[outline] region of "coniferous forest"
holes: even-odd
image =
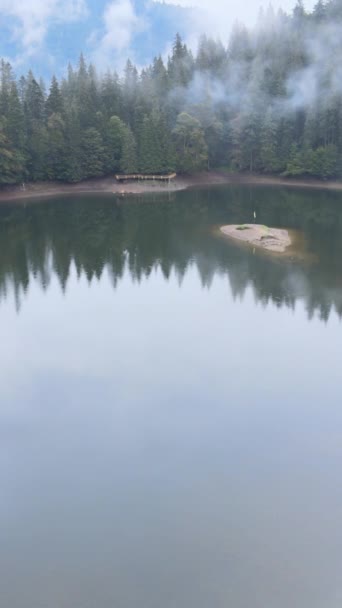
[[[216,168],[291,176],[311,176],[323,179],[342,177],[342,0],[318,1],[312,12],[307,12],[302,1],[298,1],[291,15],[272,11],[260,12],[257,26],[251,30],[236,24],[227,45],[206,36],[201,37],[195,55],[177,34],[170,56],[165,62],[159,54],[150,65],[139,72],[129,59],[122,74],[112,71],[101,74],[81,54],[77,68],[69,66],[67,74],[59,81],[55,76],[48,87],[30,71],[26,76],[16,77],[10,64],[2,59],[0,69],[0,184],[12,184],[27,181],[54,180],[73,182],[120,172],[163,173],[174,171],[187,173]]]

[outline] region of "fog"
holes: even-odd
[[[100,0],[95,11],[93,0],[4,0],[0,0],[0,24],[3,28],[3,39],[0,43],[0,55],[8,59],[16,65],[31,64],[33,56],[40,62],[48,56],[49,62],[54,65],[54,54],[50,50],[49,36],[56,26],[61,30],[76,23],[83,29],[79,50],[85,52],[100,69],[106,69],[115,62],[118,69],[122,68],[128,56],[137,63],[141,62],[134,51],[134,42],[137,36],[144,31],[147,40],[154,26],[153,21],[153,8],[158,0]],[[255,25],[261,7],[266,10],[270,4],[268,0],[246,0],[240,3],[230,0],[169,0],[164,3],[197,8],[190,23],[188,22],[189,14],[179,28],[191,49],[196,49],[198,37],[201,33],[220,37],[226,45],[232,29],[237,21],[250,27]],[[271,3],[276,13],[279,8],[291,13],[296,0],[275,0]],[[155,49],[156,55],[160,52],[166,57],[172,45],[172,39],[165,39],[162,48]],[[316,0],[306,0],[305,4],[306,10],[311,10]]]
[[[234,0],[168,0],[169,4],[179,5],[186,7],[198,7],[200,11],[193,23],[193,34],[203,31],[211,35],[218,35],[225,40],[228,37],[232,27],[236,21],[243,23],[248,26],[254,25],[256,21],[261,8],[267,10],[271,4],[275,11],[279,9],[291,13],[295,4],[295,0],[274,0],[271,2],[268,0],[245,0],[241,3]],[[311,10],[315,4],[315,0],[307,0],[305,3],[305,8]]]

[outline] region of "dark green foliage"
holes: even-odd
[[[130,128],[128,126],[125,131],[123,142],[122,151],[121,161],[120,166],[123,173],[130,174],[136,173],[138,170],[137,147],[135,138]]]
[[[187,172],[193,172],[201,170],[206,167],[208,159],[208,151],[204,136],[204,132],[199,121],[195,118],[184,112],[178,116],[173,133],[176,146],[178,169]]]
[[[127,127],[123,121],[117,116],[112,116],[109,121],[105,135],[106,155],[106,165],[108,172],[118,171],[120,168],[120,164],[123,150],[123,146],[127,132]]]
[[[142,123],[139,134],[139,151],[138,158],[139,172],[147,174],[162,174],[175,170],[175,157],[173,144],[167,127],[165,118],[158,112],[154,111],[149,115],[145,116]]]
[[[295,177],[303,175],[308,173],[306,160],[306,156],[304,151],[299,149],[297,144],[293,144],[290,151],[289,158],[287,165],[286,171],[286,175],[291,177]]]
[[[64,105],[62,97],[57,79],[53,77],[48,98],[47,98],[45,107],[46,113],[48,117],[52,114],[58,114],[56,113],[63,114],[64,112]]]
[[[102,137],[98,130],[93,127],[90,127],[83,132],[81,139],[81,144],[80,148],[81,156],[82,178],[91,178],[101,176],[104,172],[105,152]]]
[[[159,114],[158,119],[158,130],[161,154],[159,168],[161,173],[175,172],[177,163],[176,156],[176,151],[173,139],[170,135],[170,130],[168,129],[167,120],[164,114]]]
[[[270,109],[266,113],[261,129],[260,139],[261,143],[260,153],[261,169],[268,173],[273,173],[281,171],[284,168],[278,153],[278,125],[276,117]]]
[[[66,177],[67,159],[66,154],[66,143],[65,124],[61,114],[57,112],[50,115],[47,122],[47,156],[46,160],[47,166],[47,178],[54,180],[64,180]]]
[[[151,116],[145,116],[145,117],[141,126],[139,137],[139,170],[141,173],[150,174],[161,172],[161,150],[160,141],[158,135],[158,126],[156,120]]]
[[[176,87],[174,86],[185,87],[191,80],[194,69],[194,59],[191,52],[183,42],[179,34],[177,34],[173,47],[171,56],[168,65],[168,75],[170,80],[171,88]]]
[[[75,182],[88,178],[114,174],[118,172],[155,174],[191,172],[221,167],[237,170],[329,179],[342,177],[342,89],[339,76],[342,59],[342,42],[339,33],[342,22],[342,0],[318,0],[312,12],[308,14],[302,0],[298,0],[291,16],[269,9],[260,13],[258,28],[252,31],[240,25],[234,27],[228,46],[202,35],[195,58],[177,34],[166,66],[160,55],[140,73],[129,59],[121,77],[109,71],[100,78],[81,54],[77,68],[69,66],[66,77],[59,82],[54,76],[47,94],[43,83],[36,80],[32,72],[17,81],[8,62],[0,60],[0,182],[5,183],[48,179]],[[314,39],[318,41],[317,50],[311,50]]]
[[[45,180],[48,176],[47,172],[48,170],[47,164],[48,154],[48,130],[46,125],[41,121],[33,119],[30,123],[27,140],[27,171],[29,178],[35,181]]]
[[[12,146],[5,133],[5,122],[0,120],[0,184],[8,184],[15,183],[19,177],[17,176],[22,174],[22,160],[16,150]]]
[[[310,150],[308,154],[307,168],[310,175],[325,179],[336,177],[338,173],[338,167],[339,157],[337,147],[331,144],[324,147],[320,147],[315,150]]]

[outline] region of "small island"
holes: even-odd
[[[287,230],[283,229],[271,228],[263,225],[249,224],[244,224],[240,225],[229,225],[221,227],[221,232],[225,235],[263,249],[269,251],[277,253],[284,253],[291,244],[291,239]]]

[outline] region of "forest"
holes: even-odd
[[[302,0],[298,0],[291,15],[270,8],[260,13],[257,25],[249,29],[236,23],[227,44],[204,35],[200,38],[196,54],[176,35],[170,56],[165,60],[158,54],[150,66],[139,70],[129,59],[122,73],[112,70],[101,73],[81,55],[77,67],[69,65],[66,76],[58,80],[54,75],[49,87],[31,71],[26,76],[16,77],[10,64],[2,59],[0,65],[0,185],[31,181],[54,180],[69,182],[110,175],[116,172],[129,173],[161,174],[173,171],[187,173],[220,168],[232,171],[335,179],[342,176],[342,0],[318,1],[312,12],[307,12]]]

